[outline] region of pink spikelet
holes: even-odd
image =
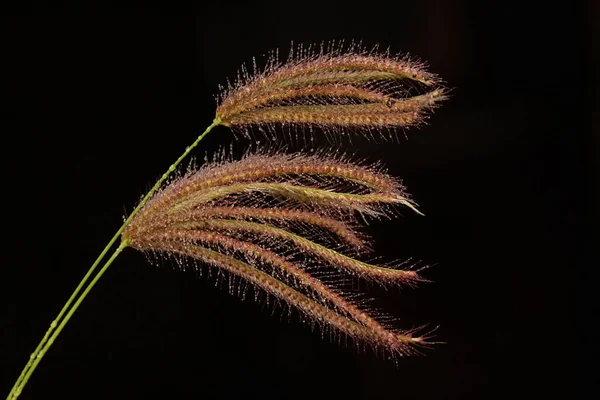
[[[399,206],[417,211],[416,205],[399,182],[378,168],[318,154],[248,154],[238,161],[213,162],[179,177],[158,191],[130,223],[122,234],[124,243],[141,251],[189,260],[197,267],[208,266],[230,276],[232,286],[250,284],[256,293],[265,293],[304,315],[311,325],[318,325],[324,331],[349,337],[358,345],[367,345],[386,352],[393,357],[415,353],[417,346],[427,345],[425,338],[417,336],[415,331],[400,331],[386,325],[382,314],[369,309],[344,292],[344,284],[350,276],[387,286],[413,285],[423,280],[413,268],[402,269],[387,265],[375,265],[359,259],[370,251],[368,240],[359,229],[359,216],[376,217],[394,217]]]
[[[235,84],[222,92],[216,114],[216,122],[245,133],[253,127],[272,129],[276,126],[293,127],[317,127],[327,132],[342,134],[355,131],[382,132],[386,130],[402,129],[422,123],[426,118],[428,113],[447,97],[447,91],[438,77],[427,71],[424,65],[407,57],[392,56],[388,53],[366,50],[360,46],[342,47],[331,44],[316,50],[293,49],[288,60],[281,64],[274,55],[264,70],[250,74],[243,67]]]

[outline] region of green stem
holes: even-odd
[[[127,241],[125,237],[122,242],[115,252],[81,294],[77,299],[79,293],[103,259],[121,235],[123,231],[135,216],[166,179],[198,144],[214,127],[218,126],[221,122],[217,117],[210,126],[202,133],[168,169],[144,197],[115,234],[97,258],[52,323],[30,358],[14,385],[6,400],[14,400],[18,398],[30,377],[42,358],[73,314],[86,296],[98,280],[122,250],[127,246]]]
[[[99,271],[74,303],[53,333],[42,348],[39,351],[32,361],[30,367],[25,374],[20,384],[12,395],[12,399],[16,399],[20,394],[34,371],[43,358],[47,351],[52,345],[67,323],[85,298],[100,278],[121,252],[124,249],[129,245],[125,242],[117,248],[113,254]]]

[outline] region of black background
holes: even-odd
[[[453,89],[452,96],[423,128],[411,130],[396,143],[355,139],[343,146],[360,157],[384,161],[392,175],[401,177],[427,217],[412,215],[371,225],[377,253],[387,260],[412,257],[434,265],[424,275],[436,282],[401,291],[375,292],[383,309],[399,317],[398,328],[438,324],[437,339],[446,342],[420,357],[402,358],[398,365],[329,341],[298,321],[249,300],[242,302],[208,279],[149,264],[144,256],[132,250],[125,251],[84,302],[31,379],[22,399],[237,398],[330,398],[477,399],[575,397],[575,281],[578,265],[593,266],[585,252],[592,239],[586,235],[595,148],[589,130],[595,105],[591,96],[595,81],[587,77],[594,49],[594,8],[517,2],[431,1],[364,2],[208,2],[196,6],[195,15],[166,17],[160,10],[122,9],[51,10],[41,7],[29,16],[2,17],[0,53],[4,102],[2,112],[3,245],[1,271],[4,300],[0,306],[0,392],[6,393],[48,326],[81,277],[146,189],[213,119],[217,86],[234,77],[240,64],[278,47],[285,56],[292,42],[309,44],[334,39],[357,39],[423,58]],[[194,153],[198,158],[235,140],[228,128],[215,129]],[[233,146],[242,148],[248,144],[237,138]]]

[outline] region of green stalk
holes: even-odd
[[[92,288],[122,250],[128,246],[126,237],[110,258],[87,286],[83,292],[79,294],[98,266],[121,235],[123,231],[135,216],[168,177],[186,157],[210,131],[221,123],[220,119],[216,118],[213,122],[185,151],[168,169],[144,197],[138,205],[132,212],[105,247],[78,285],[57,316],[52,322],[49,328],[28,361],[9,394],[6,400],[16,400],[22,392],[32,373],[71,317]]]

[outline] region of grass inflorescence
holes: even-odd
[[[264,69],[260,70],[255,65],[252,74],[243,68],[238,75],[237,81],[224,89],[219,97],[216,119],[220,124],[233,128],[246,134],[254,128],[274,132],[277,127],[317,127],[328,133],[345,134],[349,132],[377,132],[392,131],[418,125],[425,120],[429,112],[447,97],[447,90],[443,87],[441,79],[427,70],[424,64],[404,56],[394,56],[387,52],[366,49],[359,45],[346,47],[332,43],[321,47],[295,48],[285,62],[279,62],[277,55],[273,54]]]
[[[256,294],[263,293],[300,312],[307,321],[338,337],[347,336],[358,345],[367,345],[395,357],[417,352],[417,347],[429,344],[428,335],[419,334],[419,329],[400,330],[387,322],[389,318],[343,290],[349,277],[385,286],[413,285],[423,280],[414,266],[374,264],[363,258],[372,250],[367,236],[362,232],[360,222],[371,218],[394,217],[401,206],[420,213],[403,186],[380,168],[351,162],[339,157],[326,156],[321,152],[291,154],[261,151],[246,154],[240,161],[230,159],[210,162],[169,182],[169,177],[212,129],[222,125],[251,138],[251,132],[258,131],[277,141],[277,133],[309,131],[322,133],[330,139],[351,134],[383,137],[423,123],[429,114],[449,94],[440,78],[426,70],[425,65],[408,57],[367,49],[359,45],[344,46],[332,43],[318,47],[293,47],[287,60],[282,63],[274,52],[263,69],[254,66],[252,73],[242,66],[236,81],[221,90],[214,120],[166,171],[142,199],[107,244],[65,304],[30,357],[8,396],[9,400],[17,399],[44,356],[92,288],[123,250],[130,247],[161,257],[171,256],[199,267],[206,265],[230,276],[230,290],[244,296],[249,286]]]
[[[304,314],[305,319],[334,334],[346,335],[359,344],[366,344],[395,356],[413,353],[416,345],[424,345],[425,341],[413,331],[408,332],[387,327],[372,314],[368,307],[361,307],[345,295],[343,289],[349,276],[386,286],[412,285],[423,280],[414,269],[372,264],[360,259],[370,252],[369,240],[360,230],[360,217],[394,217],[400,205],[417,211],[416,205],[399,182],[380,169],[318,154],[251,153],[236,161],[207,163],[201,169],[190,171],[160,189],[124,230],[123,239],[129,246],[159,256],[174,256],[184,265],[191,264],[198,268],[208,265],[232,276],[230,292],[245,295],[248,284],[255,291],[274,296],[282,303]]]

